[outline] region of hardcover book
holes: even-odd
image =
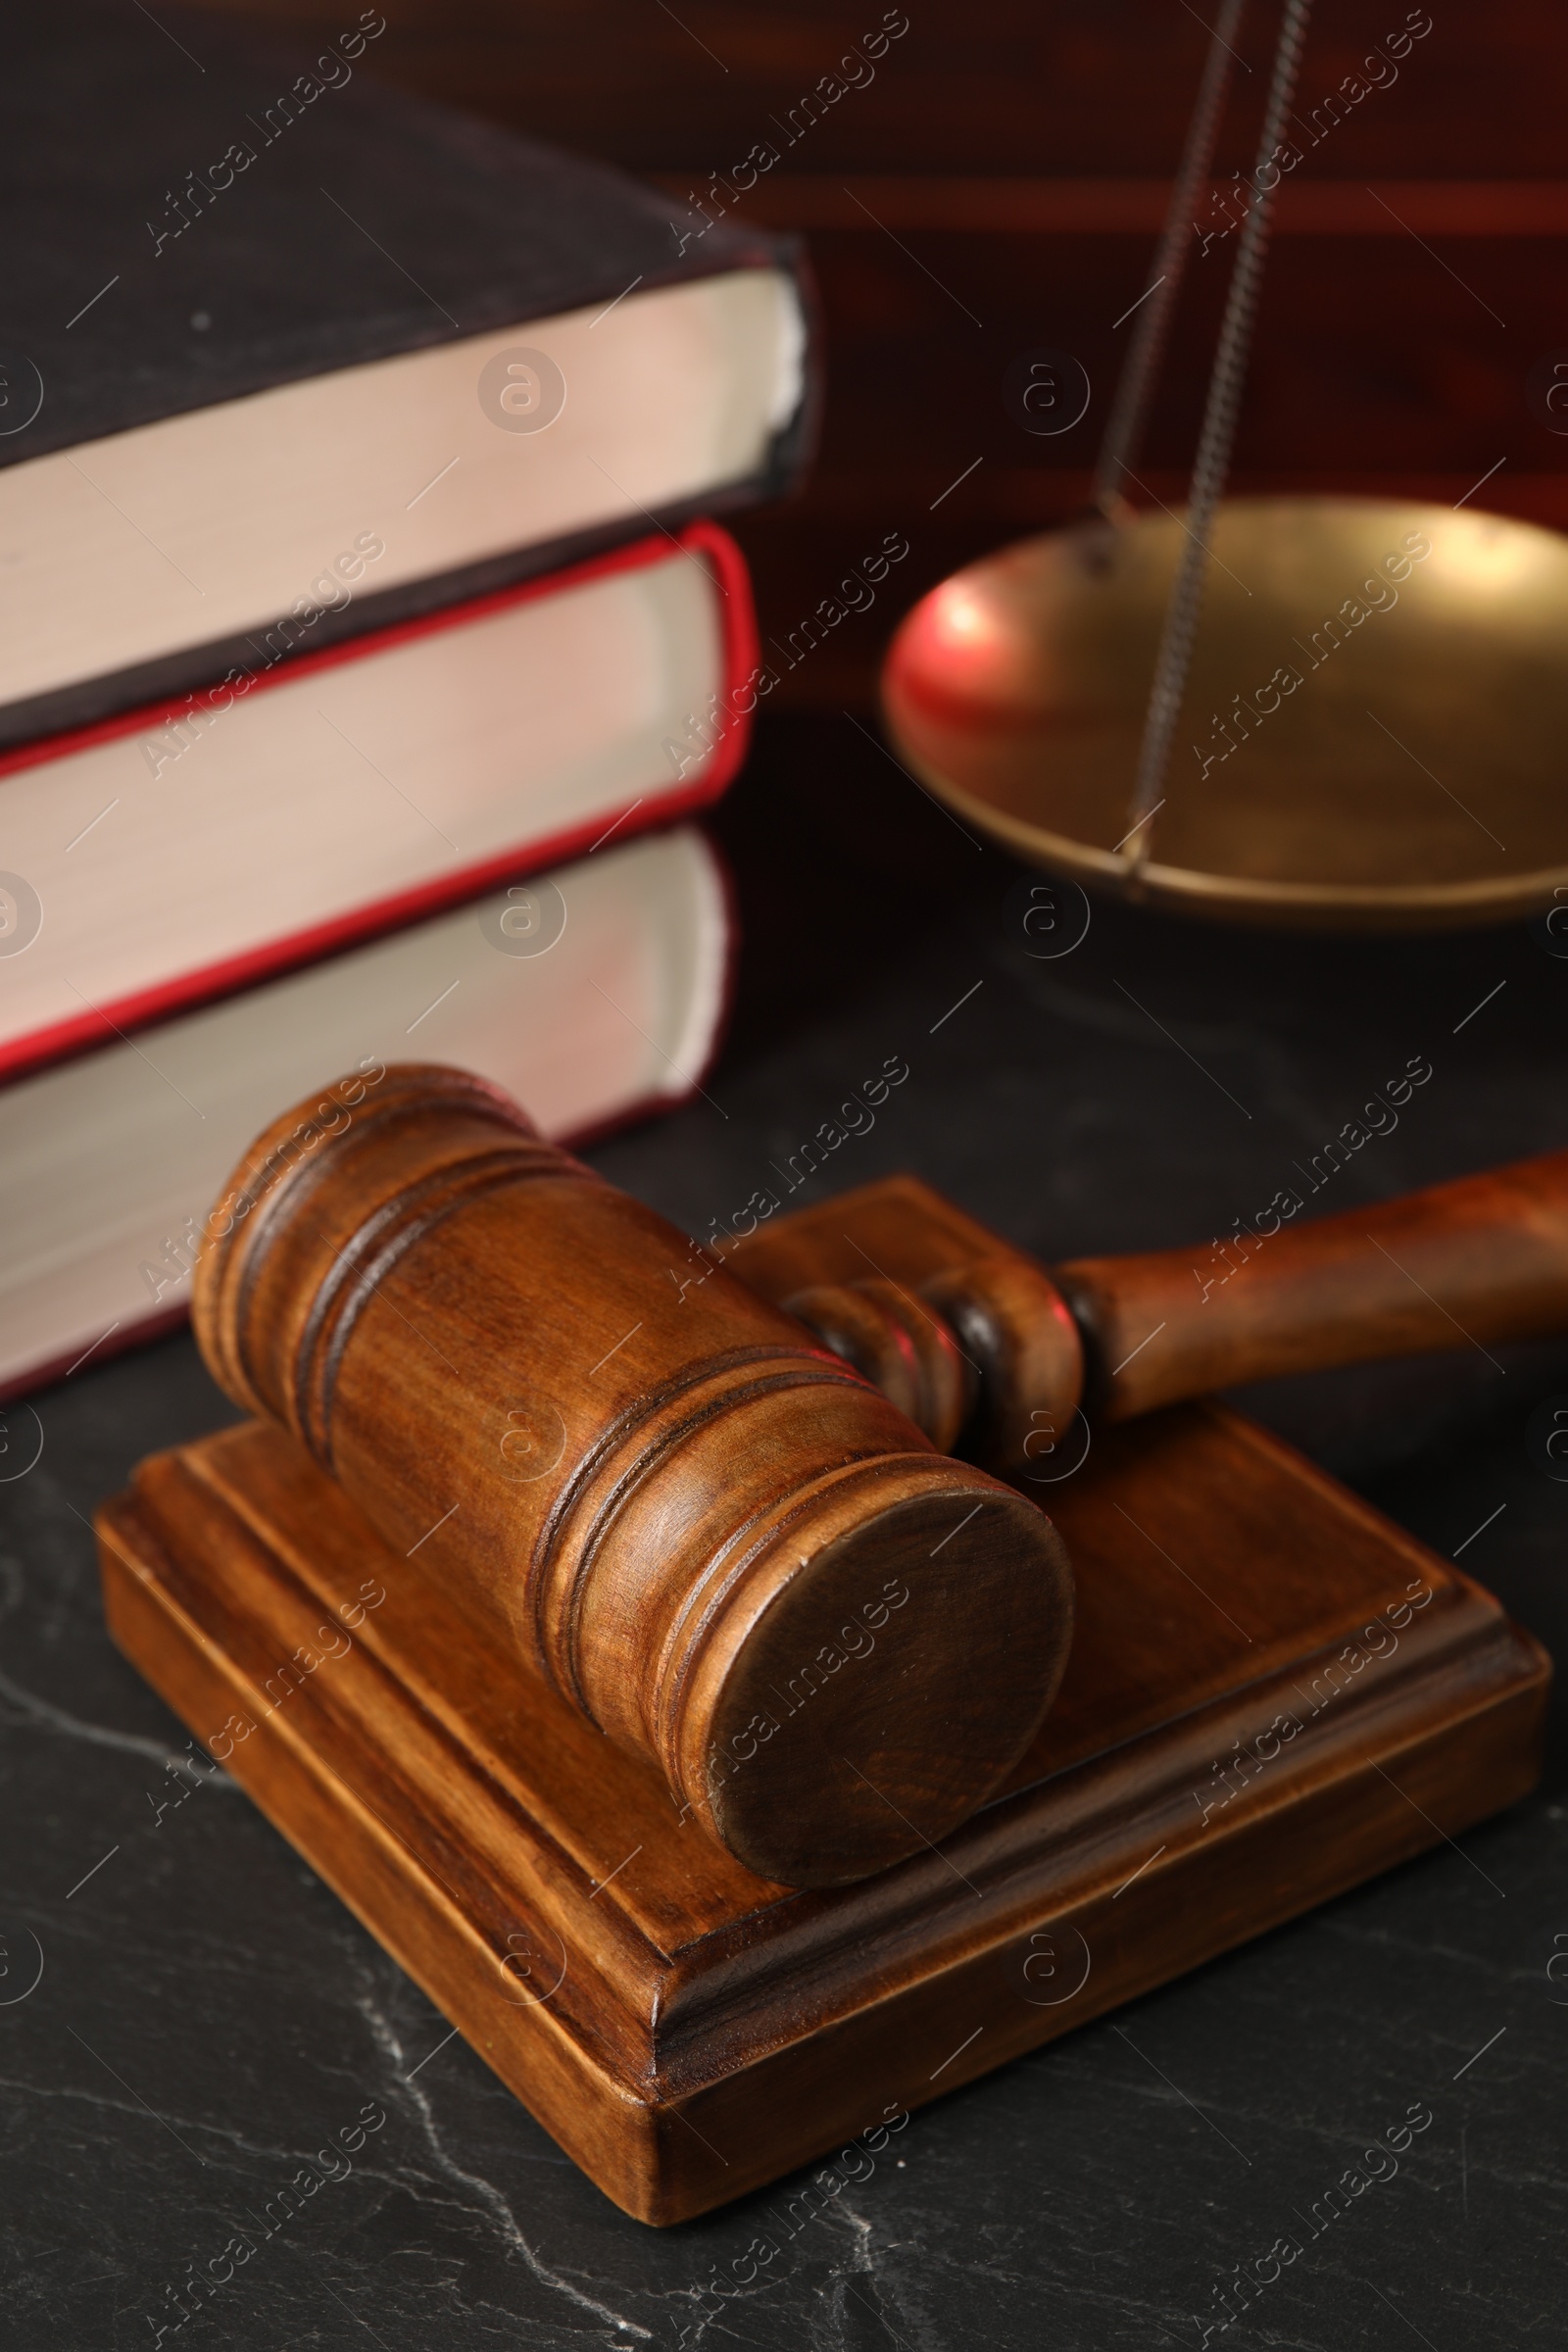
[[[685,824],[623,845],[616,838],[567,866],[495,889],[473,902],[13,1084],[0,1099],[8,1145],[0,1166],[0,1396],[13,1396],[54,1374],[70,1374],[184,1314],[199,1228],[229,1167],[275,1105],[358,1068],[416,1057],[474,1069],[514,1094],[547,1135],[578,1142],[639,1114],[679,1103],[701,1086],[726,1012],[732,931],[726,876],[700,829]]]
[[[735,772],[746,744],[755,634],[746,570],[734,543],[712,524],[653,536],[581,566],[266,667],[238,670],[172,706],[153,707],[0,758],[0,1079],[15,1076],[457,902],[713,800]]]
[[[373,83],[380,11],[345,12],[335,36],[258,38],[210,15],[71,0],[16,21],[0,103],[6,299],[0,388],[0,555],[11,596],[0,659],[0,743],[74,728],[254,663],[257,645],[280,629],[296,654],[578,561],[592,551],[786,487],[802,461],[814,414],[807,302],[793,246],[724,221],[695,240],[679,207],[614,172]]]

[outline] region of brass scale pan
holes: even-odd
[[[950,577],[908,614],[891,648],[882,683],[888,727],[905,760],[959,815],[1049,871],[1175,910],[1255,924],[1407,930],[1501,921],[1568,901],[1568,541],[1547,530],[1483,513],[1379,500],[1230,500],[1219,509],[1204,605],[1149,853],[1136,874],[1118,843],[1125,834],[1152,671],[1182,535],[1178,521],[1156,514],[1114,529],[1098,520],[1028,540]]]
[[[1568,802],[1560,772],[1568,726],[1568,540],[1542,528],[1472,510],[1362,499],[1222,499],[1266,244],[1273,187],[1311,0],[1284,0],[1273,78],[1185,514],[1134,514],[1122,495],[1147,416],[1218,126],[1245,0],[1222,0],[1150,286],[1104,437],[1092,515],[980,562],[944,581],[902,623],[883,669],[883,707],[892,740],[913,772],[961,816],[1048,871],[1179,911],[1253,924],[1396,930],[1491,923],[1568,904]]]

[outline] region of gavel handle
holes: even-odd
[[[1085,1341],[1088,1400],[1103,1419],[1120,1420],[1221,1388],[1292,1373],[1465,1346],[1478,1348],[1568,1330],[1568,1152],[1557,1152],[1367,1207],[1210,1245],[1129,1256],[1078,1259],[1052,1269]]]

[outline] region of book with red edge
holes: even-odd
[[[236,673],[172,705],[135,710],[0,757],[0,1080],[15,1078],[478,895],[712,802],[736,772],[757,696],[757,634],[744,560],[724,530],[702,520],[570,568],[285,662]]]

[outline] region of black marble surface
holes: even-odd
[[[1377,1883],[916,2115],[879,2155],[840,2162],[837,2193],[743,2294],[711,2293],[798,2182],[662,2234],[623,2218],[587,2182],[233,1787],[219,1777],[158,1816],[186,1735],[106,1641],[87,1518],[139,1456],[230,1417],[183,1336],[83,1372],[37,1398],[42,1457],[0,1487],[0,1754],[5,1786],[0,1920],[0,2341],[12,2352],[205,2343],[244,2352],[731,2345],[862,2352],[1118,2352],[1223,2340],[1235,2346],[1523,2348],[1562,2341],[1568,1991],[1568,1844],[1560,1728],[1542,1796]],[[1413,1054],[1434,1070],[1392,1133],[1365,1146],[1315,1205],[1345,1205],[1568,1140],[1568,972],[1524,928],[1396,943],[1210,932],[1098,904],[1082,944],[1052,962],[1023,953],[1012,863],[974,844],[846,723],[776,723],[719,822],[737,863],[747,939],[735,1029],[705,1102],[604,1147],[598,1164],[704,1236],[890,1054],[910,1076],[816,1182],[836,1188],[907,1165],[1044,1255],[1204,1238],[1264,1203]],[[1402,1523],[1489,1582],[1559,1653],[1568,1642],[1568,1495],[1530,1457],[1531,1414],[1568,1392],[1568,1342],[1292,1383],[1247,1400]],[[180,2288],[368,2101],[385,2123],[194,2317]],[[1432,2121],[1334,2223],[1309,2235],[1312,2206],[1413,2108]],[[1221,2335],[1219,2289],[1283,2237],[1303,2249]],[[31,1451],[31,1422],[6,1414],[11,1462]]]

